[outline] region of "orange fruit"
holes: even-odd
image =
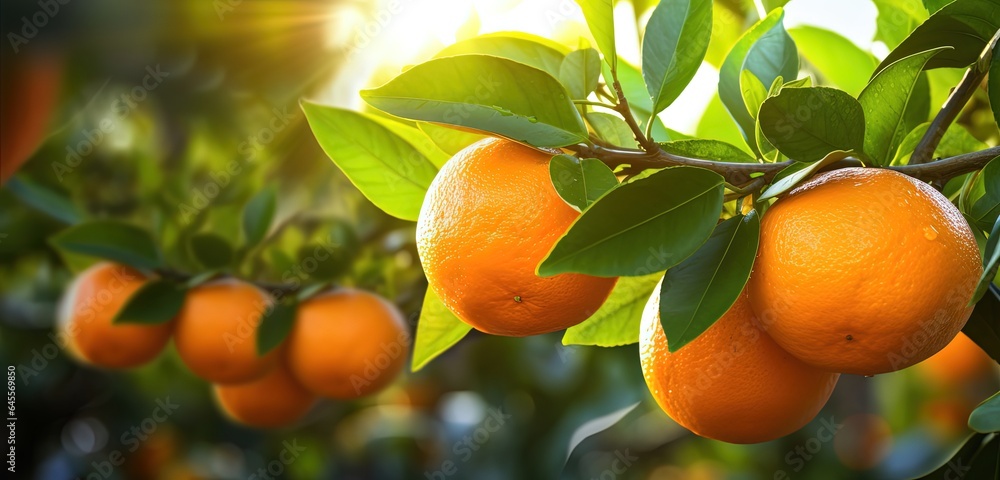
[[[987,375],[993,370],[994,362],[982,349],[963,333],[959,333],[949,344],[926,360],[914,366],[921,375],[936,385],[952,387],[967,384]]]
[[[263,377],[246,383],[214,386],[214,393],[219,404],[229,417],[236,421],[253,427],[272,428],[288,425],[295,422],[307,412],[316,401],[316,397],[297,382],[283,365],[279,364],[266,373]]]
[[[763,216],[757,261],[748,283],[751,302],[761,324],[778,344],[807,363],[835,372],[870,375],[898,370],[922,361],[948,344],[964,325],[973,310],[968,305],[982,271],[978,249],[973,233],[957,208],[931,186],[891,170],[872,168],[846,168],[816,176],[776,202]]]
[[[659,313],[659,285],[643,310],[640,337],[640,357],[643,374],[650,392],[663,410],[677,423],[700,436],[731,443],[756,443],[772,440],[796,431],[813,419],[827,401],[840,375],[829,373],[803,363],[781,348],[764,333],[757,324],[744,291],[731,308],[706,331],[674,353],[669,352]]]
[[[210,382],[223,384],[248,382],[264,375],[276,363],[277,355],[274,350],[263,356],[258,355],[256,336],[263,315],[272,303],[272,299],[256,286],[236,279],[226,279],[194,287],[189,291],[177,320],[175,342],[179,355],[188,368],[198,376]]]
[[[317,296],[302,303],[297,310],[295,323],[287,340],[287,355],[289,368],[296,379],[314,394],[336,399],[351,399],[370,394],[390,384],[402,369],[409,354],[410,338],[402,315],[395,306],[375,294],[353,289],[341,289]]]
[[[58,322],[62,337],[68,340],[68,348],[73,355],[93,365],[108,368],[127,368],[139,366],[152,360],[161,352],[169,340],[173,327],[173,321],[157,325],[130,324],[126,323],[112,324],[114,317],[125,305],[129,298],[148,280],[142,273],[128,266],[111,263],[98,263],[79,275],[67,290],[60,307]]]
[[[2,121],[4,133],[0,138],[0,186],[16,172],[21,165],[29,159],[45,138],[49,122],[57,102],[63,74],[63,60],[60,55],[52,53],[41,53],[33,51],[9,56],[4,52],[4,63],[2,89]]]
[[[563,274],[547,278],[537,277],[536,267],[579,214],[560,198],[551,183],[548,165],[552,156],[508,140],[490,138],[476,143],[459,152],[443,167],[430,186],[418,219],[417,244],[421,262],[430,286],[446,306],[465,322],[483,332],[497,335],[526,336],[562,330],[582,322],[602,306],[615,284],[616,278],[602,278],[578,274]]]

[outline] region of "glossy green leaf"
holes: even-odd
[[[716,140],[700,139],[689,139],[660,143],[661,148],[668,153],[693,158],[735,163],[756,163],[755,159],[744,151],[737,147],[728,143]]]
[[[614,6],[615,0],[575,0],[582,10],[588,26],[607,64],[613,68],[617,68],[617,59],[614,22]]]
[[[987,433],[1000,432],[1000,393],[997,393],[984,401],[971,413],[968,423],[970,428],[975,431],[981,433]]]
[[[843,91],[824,87],[789,88],[783,88],[777,96],[767,99],[761,106],[759,117],[762,132],[773,146],[790,158],[806,162],[818,160],[835,150],[852,150],[861,152],[864,144],[865,119],[863,110],[859,102]]]
[[[566,330],[562,340],[563,345],[585,345],[611,347],[638,343],[642,313],[645,305],[661,277],[662,273],[658,273],[637,277],[624,277],[619,279],[609,297],[595,313],[585,321]]]
[[[1000,443],[1000,436],[991,436],[981,433],[975,433],[968,438],[948,459],[943,461],[943,465],[924,475],[913,480],[938,480],[955,478],[957,480],[985,478],[989,478],[990,473],[985,476],[976,476],[968,475],[976,465],[977,460],[981,460],[983,453],[988,452],[990,448],[996,448]],[[989,466],[995,469],[996,460]],[[961,474],[954,473],[958,470]]]
[[[302,106],[312,130],[322,148],[366,198],[388,214],[407,220],[416,220],[426,192],[437,171],[433,163],[408,142],[379,123],[360,113],[303,101]]]
[[[750,70],[743,70],[740,75],[740,86],[744,104],[748,113],[752,119],[756,120],[760,105],[768,98],[769,94],[768,87],[762,84],[758,78]],[[775,82],[779,81],[776,78]]]
[[[218,269],[226,266],[232,261],[233,255],[233,248],[225,239],[217,235],[209,233],[199,233],[190,237],[188,245],[192,256],[201,266],[207,269]]]
[[[298,305],[293,302],[278,302],[273,305],[263,318],[257,333],[256,344],[258,355],[264,355],[280,345],[287,337],[293,328]]]
[[[437,124],[425,122],[418,122],[418,127],[434,144],[448,155],[453,155],[472,144],[487,137],[486,136],[467,132]]]
[[[864,111],[865,126],[864,137],[864,151],[876,166],[887,166],[892,163],[898,146],[904,138],[919,122],[915,124],[906,116],[907,108],[914,96],[914,90],[925,63],[945,48],[941,48],[915,54],[901,59],[879,72],[857,98]]]
[[[851,152],[837,150],[830,153],[819,161],[809,164],[798,162],[787,168],[789,173],[782,175],[784,171],[780,172],[776,178],[781,178],[772,183],[763,193],[758,200],[761,201],[779,196],[791,190],[797,185],[827,166],[850,156]]]
[[[997,218],[993,226],[989,237],[983,250],[983,272],[978,281],[977,288],[969,304],[974,304],[982,299],[1000,269],[1000,218]]]
[[[991,63],[987,81],[988,96],[990,105],[993,112],[995,122],[1000,126],[1000,41],[994,47],[992,54]]]
[[[788,29],[788,33],[794,40],[799,52],[817,71],[823,80],[830,85],[841,89],[854,96],[858,96],[868,83],[878,63],[872,54],[862,49],[846,38],[832,31],[809,25],[803,25]]]
[[[719,94],[724,105],[736,122],[752,150],[757,150],[754,134],[755,122],[747,111],[740,85],[740,77],[743,70],[750,70],[763,85],[769,85],[779,76],[788,79],[796,79],[798,71],[798,57],[795,45],[783,27],[783,10],[779,8],[771,12],[747,31],[734,46],[720,69]]]
[[[183,286],[161,279],[151,279],[132,294],[113,319],[113,323],[129,323],[153,325],[168,322],[177,316],[184,304],[186,290]]]
[[[570,155],[563,154],[554,156],[549,164],[550,175],[553,186],[563,200],[578,211],[586,210],[590,205],[608,191],[618,186],[618,181],[612,170],[598,159],[588,158],[581,159]]]
[[[970,216],[976,223],[981,228],[985,230],[990,228],[990,225],[1000,217],[1000,156],[990,161],[983,169],[977,182],[983,186],[983,194],[972,205]]]
[[[926,63],[925,68],[930,69],[946,67],[962,68],[974,63],[1000,27],[1000,0],[956,0],[938,11],[920,25],[881,62],[876,71],[880,71],[901,58],[917,53],[944,46],[950,46],[955,48],[940,53]]]
[[[582,120],[567,91],[556,79],[543,71],[508,59],[484,55],[462,55],[435,59],[410,68],[383,86],[361,92],[361,96],[373,107],[403,118],[460,126],[486,132],[490,132],[524,143],[541,147],[559,147],[587,141],[587,132]]]
[[[1000,323],[995,319],[1000,318],[1000,288],[994,285],[989,285],[985,294],[975,305],[973,312],[961,331],[965,334],[995,361],[1000,363]]]
[[[460,41],[445,48],[436,54],[435,58],[446,57],[469,54],[479,54],[490,55],[505,58],[531,66],[544,71],[558,78],[565,55],[553,47],[527,36],[514,36],[501,33],[481,36]]]
[[[443,150],[423,131],[416,127],[405,124],[395,119],[377,115],[368,115],[367,118],[375,121],[403,139],[417,150],[437,168],[442,167],[447,160],[452,156]]]
[[[575,221],[538,266],[537,273],[541,276],[551,276],[562,273],[583,273],[598,276],[642,276],[674,266],[694,252],[709,236],[722,209],[723,193],[723,179],[717,173],[694,167],[675,167],[661,170],[644,178],[632,181],[613,190],[592,205]]]
[[[927,19],[929,15],[925,7],[921,4],[921,0],[873,0],[878,12],[876,23],[876,29],[875,40],[881,41],[890,49],[896,48],[917,26]]]
[[[64,223],[71,225],[79,223],[86,216],[72,201],[63,194],[31,181],[19,175],[10,179],[3,187],[23,203]]]
[[[712,0],[661,0],[652,13],[647,24],[642,44],[642,72],[650,96],[653,100],[653,113],[658,113],[666,108],[678,97],[694,76],[704,58],[711,38],[712,24]]]
[[[752,211],[747,215],[735,216],[717,225],[710,238],[691,256],[665,273],[660,292],[660,320],[667,338],[669,351],[674,352],[692,341],[714,324],[735,302],[741,293],[747,281],[755,259],[760,233],[760,220],[756,212]]]
[[[575,51],[567,55],[562,63],[559,73],[557,77],[568,90],[573,99],[585,99],[597,88],[601,74],[601,62],[599,53],[594,48],[587,48]]]
[[[54,246],[68,252],[110,260],[142,269],[151,270],[162,266],[162,257],[151,235],[145,230],[129,224],[108,220],[97,220],[78,224],[60,232],[49,240]]]
[[[621,118],[611,114],[600,112],[587,112],[586,119],[597,136],[602,140],[613,145],[623,147],[636,148],[638,145],[632,132],[625,121]]]
[[[416,329],[416,335],[411,370],[418,371],[435,358],[459,342],[472,329],[469,325],[463,322],[445,306],[431,288],[427,288]]]
[[[276,210],[276,196],[273,189],[265,188],[253,196],[244,207],[242,219],[242,225],[246,246],[254,246],[260,243],[266,236],[271,226]]]

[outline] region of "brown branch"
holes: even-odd
[[[918,165],[930,162],[933,158],[933,154],[948,128],[955,120],[987,76],[993,49],[1000,36],[1000,30],[998,30],[987,44],[976,63],[972,64],[965,73],[961,81],[951,93],[939,112],[932,121],[910,158],[909,165]]]
[[[925,181],[940,182],[946,181],[956,176],[982,169],[990,160],[1000,156],[1000,147],[992,147],[987,149],[938,160],[930,163],[889,167],[893,170]]]
[[[624,119],[641,147],[647,152],[656,152],[661,150],[655,142],[648,139],[639,125],[636,121],[625,96],[619,80],[616,77],[613,81],[613,87],[619,100],[614,108]]]

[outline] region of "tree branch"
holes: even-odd
[[[939,112],[932,121],[926,132],[919,142],[909,160],[908,165],[919,165],[932,161],[933,154],[948,128],[954,121],[986,77],[988,73],[993,49],[1000,37],[1000,30],[998,30],[987,44],[976,63],[972,64],[965,73],[961,81],[951,93]]]
[[[613,87],[618,98],[615,110],[623,117],[641,147],[647,152],[653,152],[660,151],[659,147],[655,142],[648,139],[641,128],[636,121],[625,96],[621,85],[616,76],[613,81]]]

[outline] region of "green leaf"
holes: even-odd
[[[474,143],[487,137],[479,134],[466,132],[453,128],[426,122],[417,122],[418,128],[439,148],[448,155],[453,155]],[[437,167],[443,166],[443,162],[442,164]]]
[[[752,119],[756,120],[759,110],[760,105],[769,97],[769,92],[767,87],[761,83],[759,79],[754,74],[748,70],[743,70],[740,75],[740,84],[741,92],[745,106]],[[776,78],[775,82],[779,81]]]
[[[617,69],[617,58],[615,40],[614,17],[614,0],[575,0],[582,10],[590,30],[607,64],[613,69]]]
[[[961,479],[989,478],[967,475],[983,452],[987,452],[990,447],[994,448],[1000,444],[1000,436],[990,436],[980,433],[975,433],[968,438],[942,466],[914,480],[939,480],[952,478]]]
[[[756,163],[756,159],[732,144],[716,140],[700,139],[690,139],[688,140],[678,140],[670,142],[660,143],[661,148],[666,152],[685,157],[735,163]]]
[[[946,67],[964,68],[975,62],[996,32],[1000,29],[1000,0],[956,0],[938,11],[920,25],[897,47],[892,50],[876,69],[876,73],[902,58],[917,53],[944,46],[953,46],[952,50],[944,51],[927,62],[924,68],[931,69]]]
[[[781,179],[774,182],[763,193],[757,201],[762,201],[779,196],[791,190],[797,185],[825,167],[850,156],[851,152],[838,150],[830,153],[825,157],[819,161],[809,164],[805,164],[801,162],[797,162],[779,173],[776,177]],[[790,173],[784,174],[785,170],[789,170]]]
[[[996,319],[1000,317],[1000,288],[994,285],[989,285],[986,294],[976,303],[973,312],[962,331],[995,361],[1000,363],[1000,326]]]
[[[258,355],[263,356],[277,347],[286,339],[294,324],[298,304],[294,302],[276,302],[271,308],[269,312],[263,317],[257,334],[256,343]]]
[[[638,145],[633,134],[625,121],[621,118],[611,114],[599,112],[588,112],[585,117],[597,136],[602,140],[613,145],[623,147],[636,148]]]
[[[997,275],[1000,264],[1000,218],[997,218],[994,224],[989,237],[983,250],[983,272],[978,282],[977,289],[968,305],[973,305],[981,300],[990,286],[992,281]]]
[[[1000,157],[996,157],[987,164],[980,173],[976,183],[982,183],[983,189],[983,195],[979,197],[972,205],[970,215],[979,227],[985,230],[989,229],[990,224],[996,221],[1000,215]]]
[[[907,121],[906,113],[924,65],[934,56],[946,48],[945,47],[916,54],[903,58],[879,72],[857,98],[864,111],[864,118],[866,122],[864,134],[864,151],[876,166],[887,166],[891,164],[899,144],[907,134],[918,125]]]
[[[796,79],[798,72],[798,57],[795,45],[783,27],[783,10],[779,8],[774,10],[748,30],[733,47],[720,69],[719,90],[720,98],[739,128],[751,149],[757,152],[757,147],[754,135],[755,122],[748,112],[743,99],[740,83],[741,71],[746,70],[752,72],[763,85],[770,85],[779,75],[785,79]]]
[[[968,423],[970,428],[975,431],[981,433],[987,433],[1000,432],[1000,391],[984,401],[971,413]]]
[[[852,150],[861,152],[864,144],[865,119],[863,110],[859,102],[843,91],[825,87],[807,87],[803,88],[783,88],[777,96],[767,99],[761,106],[759,117],[762,132],[769,141],[785,155],[798,161],[808,162],[818,160],[835,150]]]
[[[575,221],[538,266],[537,274],[544,277],[571,272],[607,277],[618,276],[642,276],[674,266],[695,251],[710,235],[721,212],[723,200],[723,179],[717,173],[694,167],[675,167],[665,169],[615,188],[592,205]]]
[[[542,42],[545,39],[534,39],[526,35],[515,36],[502,33],[474,37],[458,42],[445,48],[436,54],[434,58],[438,58],[469,54],[479,54],[490,55],[505,58],[537,68],[546,72],[554,77],[558,77],[565,56],[562,52]]]
[[[660,318],[668,343],[669,351],[675,352],[696,338],[714,324],[738,299],[747,281],[755,259],[760,233],[760,218],[754,210],[747,215],[739,215],[731,218],[718,225],[707,242],[688,258],[665,273],[660,292]]]
[[[994,47],[992,54],[990,68],[987,81],[988,97],[996,124],[1000,125],[1000,41]]]
[[[608,191],[618,186],[618,181],[612,170],[600,160],[591,158],[580,159],[570,155],[563,154],[553,157],[549,165],[551,181],[557,192],[564,201],[578,211],[583,211]]]
[[[817,71],[826,82],[854,96],[858,96],[867,84],[878,63],[872,54],[862,49],[846,38],[832,31],[809,25],[803,25],[788,29],[788,33],[794,40],[799,52]]]
[[[941,158],[954,156],[988,148],[988,146],[971,135],[965,127],[957,123],[953,123],[949,126],[935,150],[934,157]],[[912,153],[930,125],[929,121],[917,126],[904,137],[896,151],[893,162],[894,166],[907,163]]]
[[[23,203],[64,223],[71,225],[79,223],[84,217],[84,213],[66,196],[18,175],[13,177],[4,185],[5,189],[11,193]]]
[[[161,255],[151,235],[145,230],[129,224],[108,220],[97,220],[78,224],[57,234],[50,240],[53,245],[61,249],[72,253],[101,258],[129,265],[140,269],[151,270],[162,266]]]
[[[619,279],[605,303],[587,320],[566,330],[562,340],[563,345],[587,345],[609,347],[633,344],[638,342],[642,313],[645,305],[662,276],[659,272],[649,275],[637,277],[626,277]]]
[[[565,57],[557,77],[567,89],[573,99],[585,99],[597,88],[601,73],[601,65],[600,54],[592,47],[571,52]]]
[[[408,142],[368,116],[357,112],[303,102],[302,107],[315,136],[325,152],[363,194],[378,207],[390,215],[407,220],[416,220],[426,192],[437,171],[433,163]]]
[[[428,136],[420,129],[403,123],[398,120],[377,115],[369,115],[368,118],[375,121],[403,139],[417,150],[437,168],[442,167],[447,160],[452,156],[444,151]]]
[[[183,306],[187,289],[184,287],[162,279],[153,279],[148,281],[131,295],[124,306],[115,316],[112,323],[128,323],[152,325],[165,323],[175,318]]]
[[[472,329],[469,325],[463,322],[445,306],[431,288],[427,288],[417,327],[411,370],[415,372],[421,369],[432,360],[460,341]]]
[[[955,0],[923,0],[922,2],[925,7],[929,13],[934,13],[946,5],[950,3]]]
[[[705,56],[711,38],[712,24],[712,0],[661,0],[652,13],[647,24],[642,44],[642,72],[650,96],[653,100],[653,114],[658,113],[668,107],[680,94],[692,79]]]
[[[266,236],[273,221],[276,209],[276,196],[273,189],[265,188],[253,196],[244,207],[242,220],[242,224],[245,241],[245,245],[251,247],[260,243]]]
[[[208,233],[199,233],[190,237],[188,245],[192,256],[201,266],[207,269],[218,269],[227,265],[232,261],[233,255],[233,249],[225,239],[217,235]]]
[[[878,10],[878,15],[876,21],[876,29],[875,40],[881,41],[890,49],[894,49],[919,25],[928,18],[928,12],[919,0],[873,0]]]
[[[540,147],[559,147],[588,141],[587,131],[577,110],[564,87],[554,78],[543,71],[511,60],[485,55],[462,55],[435,59],[411,68],[379,88],[361,91],[361,95],[370,105],[393,115],[413,120],[419,120],[465,127],[481,131],[492,132],[519,142]]]

